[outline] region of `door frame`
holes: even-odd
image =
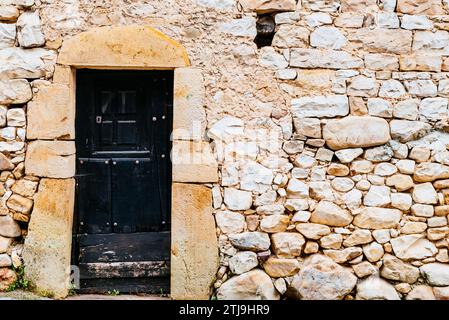
[[[59,298],[67,296],[69,290],[71,266],[70,266],[75,189],[74,181],[76,156],[74,152],[76,95],[76,70],[81,68],[123,70],[174,70],[173,125],[172,173],[171,250],[171,281],[170,290],[172,299],[209,299],[219,265],[218,244],[213,214],[211,184],[218,183],[218,166],[209,144],[206,140],[205,90],[201,69],[191,67],[186,48],[157,30],[146,26],[132,25],[128,26],[95,28],[64,40],[54,73],[52,88],[67,99],[67,106],[57,115],[65,125],[49,123],[60,127],[46,128],[46,132],[29,134],[36,140],[30,141],[25,163],[25,172],[42,178],[31,217],[23,254],[26,275],[38,293]],[[53,106],[49,102],[41,107],[50,111]],[[55,198],[54,192],[61,189],[66,191]],[[54,230],[49,230],[48,219],[53,218],[51,226]],[[37,124],[29,123],[34,128],[39,128]],[[30,117],[29,122],[38,121]],[[71,150],[62,155],[64,149]],[[55,133],[50,138],[48,132]]]

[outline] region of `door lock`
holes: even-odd
[[[118,224],[119,223],[115,222],[113,223],[114,227],[118,226]]]
[[[96,116],[96,122],[97,124],[101,124],[102,122],[102,116]]]

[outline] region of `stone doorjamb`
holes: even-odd
[[[41,87],[29,105],[27,134],[28,144],[25,165],[26,174],[42,177],[30,221],[28,234],[25,241],[24,258],[26,277],[32,282],[38,293],[59,298],[67,296],[69,288],[72,233],[75,191],[75,170],[76,152],[75,147],[76,69],[83,68],[123,70],[146,70],[159,69],[174,70],[174,123],[172,156],[173,170],[171,273],[171,298],[176,299],[208,299],[218,266],[218,247],[212,210],[211,190],[205,184],[218,182],[218,168],[209,145],[204,139],[206,127],[206,117],[204,107],[204,96],[205,92],[201,70],[191,67],[186,50],[183,46],[151,27],[133,25],[129,26],[95,28],[65,40],[60,51],[52,84]]]

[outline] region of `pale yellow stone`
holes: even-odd
[[[397,5],[397,11],[403,13],[409,14],[426,15],[439,15],[444,14],[442,7],[442,2],[439,0],[398,0]]]
[[[101,27],[80,33],[75,36],[65,40],[62,46],[58,60],[58,64],[80,67],[115,68],[124,69],[153,69],[172,68],[189,66],[190,63],[185,48],[159,31],[149,26],[131,25],[127,26]]]
[[[58,178],[69,178],[75,176],[75,143],[72,141],[44,141],[39,140],[29,143],[25,161],[25,171],[27,175],[32,175],[41,177]]]
[[[39,188],[38,192],[35,197],[34,209],[32,213],[27,236],[25,241],[23,257],[25,266],[26,278],[30,280],[36,288],[38,293],[46,295],[50,295],[56,298],[63,298],[68,294],[69,286],[73,215],[75,194],[75,181],[72,179],[42,179]]]
[[[210,296],[211,286],[215,280],[215,276],[219,266],[218,245],[215,230],[215,224],[212,212],[212,197],[210,189],[200,185],[175,183],[172,188],[173,192],[172,197],[172,237],[171,260],[171,299],[184,299],[207,300]]]
[[[342,0],[341,3],[341,12],[358,12],[365,13],[368,11],[374,11],[378,8],[377,5],[377,1],[375,0]]]
[[[205,134],[206,122],[206,115],[204,107],[205,89],[203,82],[203,77],[200,69],[192,68],[177,68],[174,73],[174,77],[173,126],[173,139],[188,140],[192,139],[197,140],[202,140]]]
[[[201,183],[209,183],[218,182],[218,166],[211,149],[209,143],[205,142],[181,141],[173,141],[172,157],[173,171],[172,176],[174,182]]]
[[[428,71],[441,72],[442,60],[441,56],[433,56],[421,54],[414,54],[412,55],[407,55],[401,56],[399,60],[400,64],[400,71]]]
[[[75,139],[75,107],[74,90],[72,90],[66,85],[52,84],[52,85],[40,87],[38,93],[34,95],[33,100],[28,105],[27,114],[28,118],[27,135],[28,139]]]
[[[324,126],[323,133],[323,138],[326,140],[326,144],[333,150],[338,150],[347,148],[366,147],[375,146],[384,144],[390,140],[390,129],[387,121],[381,118],[366,116],[356,117],[358,116],[348,116],[348,117],[336,120],[331,120]]]
[[[245,11],[254,11],[260,14],[275,12],[290,11],[295,11],[296,7],[296,0],[239,0],[240,4]]]
[[[299,271],[300,267],[298,260],[294,259],[279,258],[271,257],[263,264],[264,271],[269,275],[274,278],[293,276]]]

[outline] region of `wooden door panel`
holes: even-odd
[[[154,162],[150,159],[122,159],[118,158],[113,160],[112,173],[112,184],[113,204],[112,209],[113,231],[117,233],[124,233],[154,231],[159,230],[161,225],[161,202],[158,187],[158,174],[154,169]]]
[[[113,230],[110,223],[111,217],[111,176],[110,161],[102,159],[96,159],[80,158],[77,163],[78,170],[77,179],[77,197],[79,226],[78,231],[81,233],[90,233],[94,234],[101,233],[108,233]]]

